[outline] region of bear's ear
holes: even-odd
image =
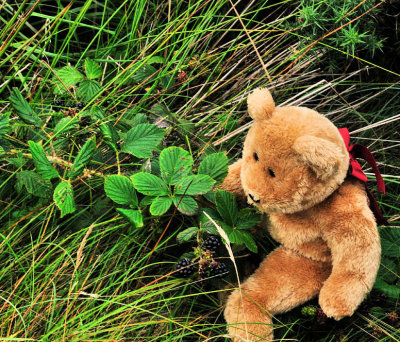
[[[270,118],[275,110],[275,104],[271,94],[268,89],[264,88],[258,88],[253,91],[248,97],[247,101],[248,107],[248,111],[251,117],[255,120],[265,120]]]
[[[340,163],[344,157],[343,153],[339,147],[333,143],[325,139],[312,136],[302,136],[297,138],[293,145],[293,149],[298,155],[301,161],[305,162],[315,173],[318,178],[324,181],[328,179],[337,172]]]

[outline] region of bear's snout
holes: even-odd
[[[252,195],[252,194],[249,193],[249,196],[251,200],[255,203],[260,203],[260,199],[256,200]]]

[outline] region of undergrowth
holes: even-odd
[[[382,266],[374,290],[354,315],[339,322],[318,318],[317,302],[313,301],[275,319],[277,338],[307,341],[388,341],[400,339],[398,313],[400,260],[399,205],[399,127],[398,74],[380,54],[393,43],[384,33],[391,28],[374,27],[375,20],[381,22],[387,14],[379,2],[363,1],[334,6],[341,2],[280,1],[111,1],[77,0],[69,3],[62,1],[0,1],[0,193],[0,340],[29,341],[228,341],[222,313],[224,299],[237,280],[227,252],[222,245],[211,252],[207,238],[219,234],[212,221],[221,225],[231,241],[240,277],[245,278],[276,245],[256,224],[261,219],[254,210],[237,204],[228,192],[213,191],[225,176],[228,164],[239,158],[243,139],[251,121],[246,112],[245,96],[256,87],[268,86],[280,105],[303,105],[321,111],[339,127],[349,127],[352,141],[366,145],[374,154],[386,183],[387,196],[377,198],[391,226],[380,228],[383,250]],[[188,279],[181,278],[176,270],[176,262],[183,257],[193,263],[194,270]],[[366,173],[372,179],[372,171],[364,166]]]

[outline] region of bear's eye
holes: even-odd
[[[258,154],[256,153],[254,153],[254,158],[257,162],[259,159]]]
[[[274,171],[270,168],[269,167],[268,171],[271,177],[275,177],[275,175]]]

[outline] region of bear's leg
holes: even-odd
[[[285,312],[310,299],[318,294],[324,281],[328,278],[331,271],[331,264],[311,260],[283,247],[280,247],[270,253],[253,275],[242,284],[241,291],[235,290],[228,298],[224,314],[227,322],[230,335],[235,342],[244,341],[270,341],[273,337],[271,315]]]

